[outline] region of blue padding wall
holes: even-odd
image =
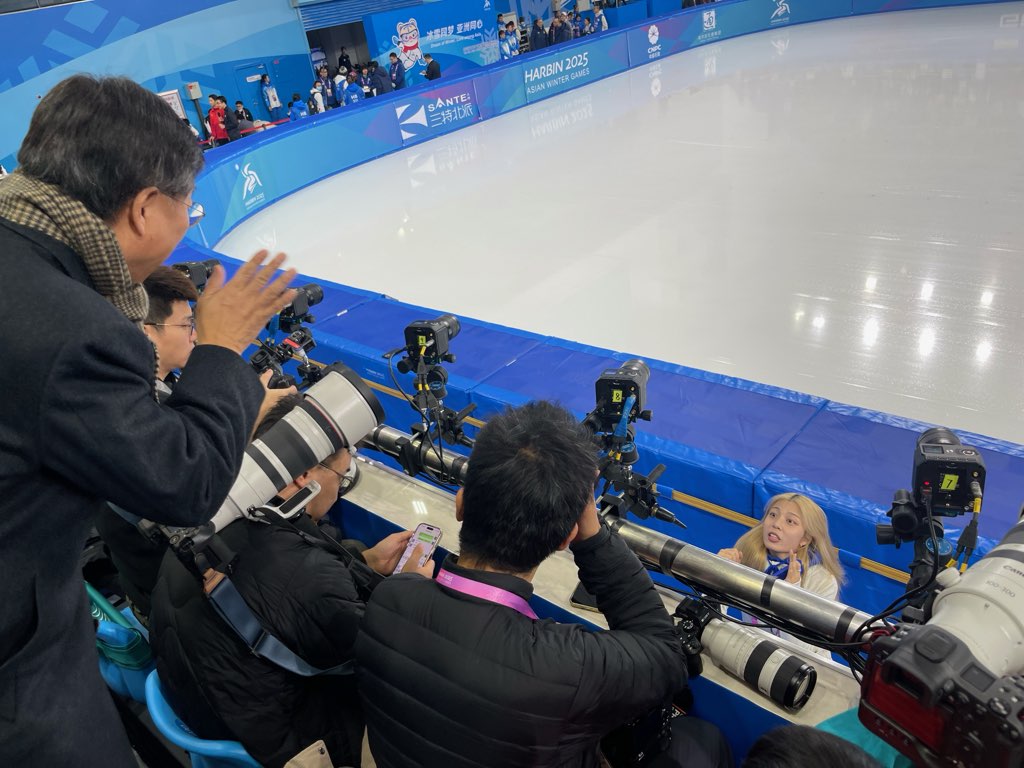
[[[655,420],[639,425],[640,470],[664,463],[663,484],[683,494],[667,504],[689,527],[686,531],[656,523],[650,525],[710,550],[731,545],[760,512],[766,499],[778,491],[800,490],[818,500],[828,512],[834,540],[852,576],[841,598],[866,610],[880,609],[903,590],[898,581],[862,569],[861,557],[904,570],[912,557],[908,549],[879,548],[873,535],[894,490],[909,484],[912,446],[923,425],[784,390],[660,362],[652,362],[649,402]],[[293,124],[208,152],[208,167],[198,180],[195,198],[206,206],[207,216],[175,258],[205,258],[204,243],[214,244],[241,221],[275,201],[335,173],[383,155],[669,55],[739,35],[808,21],[923,6],[975,4],[976,0],[925,3],[918,0],[822,0],[781,3],[776,0],[727,0],[609,30],[567,45],[383,97]],[[457,409],[474,402],[479,419],[534,398],[557,399],[581,416],[593,406],[596,375],[631,356],[623,352],[594,348],[461,318],[463,327],[452,348],[459,360],[450,367],[448,404]],[[314,330],[319,346],[313,356],[320,361],[340,360],[353,367],[380,392],[390,425],[406,430],[416,416],[395,391],[383,354],[403,342],[403,328],[413,320],[433,317],[445,310],[409,306],[380,295],[325,283],[325,302],[319,306]],[[978,436],[963,436],[984,451],[990,478],[982,524],[984,551],[1015,519],[1024,469],[1022,448]],[[333,163],[308,163],[309,146],[332,146]],[[965,519],[950,524],[954,538]],[[412,376],[398,378],[408,391]],[[989,9],[998,24],[999,7]]]

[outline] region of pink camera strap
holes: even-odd
[[[444,586],[462,593],[511,608],[531,619],[538,620],[538,616],[523,598],[508,591],[456,575],[442,568],[435,579]]]

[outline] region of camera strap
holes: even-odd
[[[259,619],[246,602],[229,577],[218,571],[208,571],[204,576],[204,592],[216,611],[246,645],[252,653],[290,672],[305,677],[324,675],[350,675],[354,673],[354,661],[350,660],[329,669],[321,669],[310,664],[299,656],[275,636],[264,629]]]
[[[311,677],[323,675],[354,675],[354,661],[350,660],[331,668],[321,669],[307,662],[264,627],[259,618],[246,601],[230,578],[231,566],[218,570],[210,566],[200,551],[196,556],[196,562],[202,575],[204,593],[217,613],[250,650],[254,654],[289,672],[304,677]],[[273,525],[279,524],[299,534],[308,542],[338,553],[324,542],[319,542],[289,522],[270,511],[261,519]],[[215,534],[207,542],[208,546],[216,542],[221,544],[219,535]],[[336,545],[338,550],[354,560],[340,545]]]

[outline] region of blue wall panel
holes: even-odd
[[[173,3],[134,2],[130,0],[94,0],[88,3],[3,15],[4,56],[0,68],[0,162],[9,169],[16,165],[15,156],[39,98],[64,78],[82,72],[105,75],[124,75],[157,92],[178,88],[191,122],[198,128],[201,120],[183,91],[185,82],[199,82],[205,96],[214,92],[225,95],[231,104],[238,98],[254,108],[257,88],[238,75],[239,70],[262,65],[277,85],[283,102],[292,91],[308,92],[312,79],[308,45],[295,11],[281,0],[185,0]]]

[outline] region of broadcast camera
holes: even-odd
[[[191,281],[199,294],[203,293],[207,282],[215,267],[220,264],[219,259],[208,259],[201,261],[192,261],[180,262],[172,265],[173,268],[185,274]]]
[[[260,375],[267,370],[273,371],[269,384],[269,388],[307,387],[318,382],[322,374],[320,367],[310,362],[307,354],[316,346],[312,333],[303,323],[313,323],[315,319],[309,309],[323,300],[323,288],[313,282],[298,288],[296,298],[267,324],[268,336],[267,340],[257,340],[260,348],[250,357],[250,363]],[[296,357],[302,361],[298,367],[299,381],[283,371],[283,365]],[[289,335],[278,344],[273,343],[278,329]]]
[[[444,314],[433,320],[416,320],[404,329],[405,346],[384,354],[390,368],[392,359],[399,354],[403,354],[396,366],[401,374],[414,373],[414,396],[407,396],[391,369],[392,379],[396,387],[406,398],[413,410],[420,415],[421,421],[411,426],[412,437],[397,441],[401,451],[396,456],[410,475],[423,474],[432,480],[446,485],[457,480],[443,471],[445,465],[441,443],[471,447],[473,442],[463,432],[463,422],[475,408],[475,403],[457,412],[443,405],[447,394],[448,375],[441,363],[455,363],[456,357],[450,351],[450,342],[461,330],[460,322],[454,315]],[[431,452],[435,453],[439,461],[435,462],[426,459]]]
[[[630,359],[617,369],[608,369],[601,373],[595,383],[595,409],[585,416],[583,423],[594,435],[595,443],[602,453],[599,463],[600,476],[605,481],[600,500],[601,505],[613,507],[621,516],[631,512],[642,519],[651,517],[685,527],[673,514],[661,506],[656,499],[659,494],[671,497],[671,490],[659,490],[655,482],[665,469],[660,463],[647,475],[634,472],[632,467],[638,459],[633,425],[638,419],[647,421],[651,420],[651,412],[645,409],[647,383],[650,376],[650,368],[641,359]]]
[[[272,333],[278,329],[285,333],[291,334],[300,328],[303,323],[311,324],[315,322],[315,317],[310,313],[310,309],[321,302],[324,297],[323,288],[319,285],[312,282],[297,288],[296,298],[275,317],[268,326],[268,330]]]
[[[962,559],[962,570],[966,567],[977,543],[977,521],[986,478],[985,464],[977,449],[963,445],[958,437],[948,429],[937,427],[925,431],[918,439],[914,453],[912,480],[912,491],[898,490],[888,514],[892,523],[876,525],[876,539],[881,544],[893,544],[898,547],[903,542],[914,541],[915,556],[910,568],[912,576],[909,587],[912,591],[935,580],[941,566],[951,565]],[[945,537],[941,517],[953,517],[973,512],[972,520],[960,536],[956,553]],[[904,620],[920,620],[913,610],[924,604],[930,595],[923,589],[911,602],[912,608],[904,616]]]

